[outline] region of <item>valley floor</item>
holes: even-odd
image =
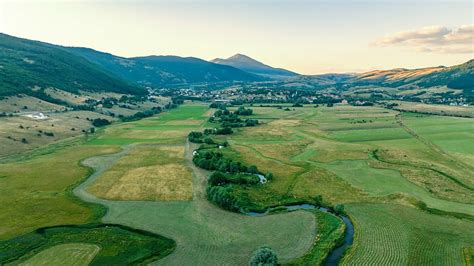
[[[255,165],[263,172],[272,172],[275,178],[266,184],[238,188],[237,195],[262,207],[303,202],[313,203],[316,195],[322,195],[324,205],[343,204],[355,227],[355,241],[341,264],[458,265],[472,260],[474,241],[474,167],[474,123],[472,119],[403,113],[376,107],[361,107],[343,106],[315,108],[311,106],[286,110],[269,107],[251,107],[254,111],[251,117],[264,123],[258,126],[236,129],[233,135],[213,137],[219,141],[228,141],[230,146],[220,151],[227,156],[250,165]],[[46,226],[98,222],[123,225],[163,236],[176,242],[176,249],[169,255],[163,254],[156,264],[245,265],[254,250],[263,245],[272,246],[282,263],[309,264],[321,263],[328,252],[314,249],[329,237],[337,240],[341,234],[332,235],[337,219],[309,211],[299,211],[255,217],[225,211],[207,201],[205,191],[209,172],[195,167],[192,162],[192,152],[197,146],[186,141],[187,133],[217,126],[207,121],[214,111],[203,104],[189,103],[167,113],[139,121],[115,124],[104,129],[91,138],[46,148],[18,161],[2,164],[0,171],[0,201],[9,203],[1,216],[0,237],[4,241]],[[93,243],[66,243],[54,247],[61,254],[92,261],[102,253]],[[52,248],[20,258],[32,262],[50,257]]]

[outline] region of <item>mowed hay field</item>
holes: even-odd
[[[96,245],[91,244],[75,243],[69,244],[63,244],[52,247],[37,254],[23,263],[17,264],[22,266],[51,265],[60,265],[83,266],[87,266],[92,261],[96,254],[100,251],[100,247]]]
[[[467,248],[473,245],[474,233],[474,223],[471,221],[436,215],[421,212],[415,209],[398,205],[386,204],[348,204],[347,209],[355,225],[356,231],[355,241],[342,265],[467,265],[463,254]]]
[[[102,174],[101,178],[91,185],[87,190],[91,193],[101,198],[115,200],[188,200],[192,199],[192,173],[184,164],[184,147],[180,146],[171,146],[140,145],[132,147],[129,153],[123,157],[112,167]]]
[[[457,239],[464,224],[466,228],[474,226],[472,219],[461,219],[430,214],[417,208],[421,202],[436,210],[458,213],[462,216],[474,216],[474,195],[472,187],[473,173],[471,169],[473,119],[402,113],[377,107],[359,107],[337,105],[333,107],[313,107],[295,108],[289,111],[273,108],[254,107],[252,118],[259,118],[261,113],[265,123],[256,128],[241,128],[237,134],[228,137],[231,147],[227,154],[247,163],[257,165],[260,170],[274,172],[274,180],[263,186],[241,189],[240,194],[263,205],[269,205],[302,200],[312,201],[315,195],[322,195],[326,204],[347,204],[351,217],[361,217],[371,210],[353,207],[363,203],[369,206],[394,206],[409,213],[406,223],[414,224],[417,219],[435,219],[439,224],[419,233],[423,235],[439,235],[438,250],[448,247],[454,252],[438,263],[442,265],[457,264],[463,260],[463,249],[473,245],[474,237],[469,233],[461,240]],[[425,245],[430,239],[415,240],[408,243],[396,236],[412,234],[413,229],[408,226],[396,226],[392,234],[385,234],[382,242],[390,242],[394,254],[386,261],[414,264],[430,264],[431,250]],[[390,226],[373,215],[357,225],[356,242],[372,238],[369,231],[380,232]],[[383,248],[364,244],[366,251],[360,253],[360,260],[353,264],[363,264],[364,259],[380,258],[381,264],[387,255]],[[452,234],[447,234],[443,227],[456,228]],[[351,252],[355,253],[363,247],[356,245]]]

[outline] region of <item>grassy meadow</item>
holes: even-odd
[[[262,207],[301,202],[314,202],[317,195],[322,195],[324,205],[343,204],[355,227],[354,244],[343,260],[343,264],[432,264],[447,265],[467,263],[474,238],[472,234],[463,232],[474,226],[472,159],[474,154],[471,144],[474,130],[472,119],[407,113],[375,107],[359,107],[338,105],[330,108],[308,106],[286,110],[273,107],[251,107],[254,111],[250,117],[263,123],[257,127],[237,128],[232,135],[212,137],[218,141],[228,140],[230,146],[220,150],[225,155],[249,165],[256,165],[261,172],[272,172],[275,178],[266,184],[238,187],[236,194]],[[207,201],[205,189],[210,172],[194,167],[191,154],[197,145],[186,142],[188,132],[216,126],[206,121],[215,112],[204,104],[188,103],[172,110],[147,119],[108,126],[87,139],[68,146],[47,149],[17,161],[1,164],[0,171],[0,201],[9,203],[0,218],[8,223],[0,225],[0,238],[4,240],[23,235],[41,227],[66,224],[84,224],[99,220],[111,224],[119,224],[161,235],[177,242],[174,252],[153,263],[161,265],[213,265],[246,264],[253,251],[266,244],[276,251],[281,262],[296,265],[319,265],[345,230],[340,220],[334,216],[316,211],[297,211],[258,217],[252,217],[226,211]],[[17,263],[44,263],[54,252],[70,258],[73,265],[75,257],[95,260],[101,254],[90,241],[57,241],[55,245],[21,258]],[[421,210],[420,205],[425,209],[446,215],[437,215]],[[466,219],[454,218],[450,212]],[[81,183],[93,172],[88,181]]]
[[[231,150],[225,152],[234,158],[257,165],[262,172],[271,171],[276,177],[264,186],[240,189],[241,195],[264,206],[303,200],[311,202],[316,195],[322,195],[324,203],[329,205],[346,204],[350,218],[359,219],[372,210],[367,206],[394,206],[411,214],[407,221],[415,221],[422,218],[440,220],[438,224],[426,229],[423,234],[440,234],[439,245],[425,249],[424,244],[432,240],[428,239],[409,242],[396,238],[397,234],[410,234],[411,230],[403,226],[397,227],[392,234],[387,234],[383,241],[393,243],[394,254],[385,261],[384,249],[365,244],[361,248],[357,243],[370,240],[369,232],[383,230],[389,225],[373,215],[360,222],[356,219],[356,244],[350,253],[357,253],[360,260],[355,261],[349,260],[348,264],[357,264],[369,258],[381,258],[375,264],[386,262],[416,264],[427,260],[433,252],[442,252],[447,246],[457,250],[438,264],[456,264],[463,260],[463,248],[468,248],[474,239],[472,235],[463,236],[464,241],[458,241],[463,226],[472,227],[474,214],[472,180],[472,143],[474,120],[463,118],[405,113],[374,107],[356,107],[339,105],[335,107],[313,107],[295,108],[288,111],[275,108],[253,107],[254,111],[252,118],[262,119],[265,123],[257,128],[244,128],[228,138]],[[423,205],[442,213],[457,213],[470,219],[460,219],[429,214],[417,208]],[[454,228],[449,235],[441,227]],[[409,253],[411,249],[417,250],[413,255]],[[357,251],[364,248],[368,250]]]

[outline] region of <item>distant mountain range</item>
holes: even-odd
[[[146,94],[146,87],[188,86],[192,84],[210,84],[244,82],[276,81],[286,87],[317,89],[332,87],[342,90],[354,86],[376,86],[417,89],[438,86],[445,86],[456,89],[462,89],[467,97],[474,97],[474,60],[452,67],[434,67],[418,69],[399,69],[370,71],[365,73],[344,74],[302,75],[280,68],[274,68],[242,54],[238,54],[226,59],[215,59],[210,62],[195,57],[161,56],[151,56],[126,58],[88,48],[66,47],[0,34],[0,96],[23,93],[37,96],[44,88],[52,87],[70,92],[87,91],[105,91],[135,94]]]
[[[262,77],[233,67],[209,62],[201,59],[190,57],[185,58],[176,56],[152,56],[128,58],[121,57],[87,48],[65,47],[42,42],[19,38],[4,34],[0,34],[0,95],[14,95],[20,93],[39,96],[44,88],[52,87],[67,91],[76,93],[81,90],[88,91],[129,93],[134,94],[146,94],[145,86],[160,87],[181,84],[231,82],[253,82],[267,80]]]
[[[151,56],[127,58],[121,57],[87,48],[63,47],[63,49],[76,55],[81,56],[94,63],[102,67],[111,73],[138,84],[154,87],[181,84],[224,82],[241,81],[251,82],[264,80],[264,78],[241,70],[233,67],[213,63],[200,59],[192,57],[164,56]]]
[[[242,54],[236,54],[226,59],[217,58],[211,61],[212,62],[218,64],[231,66],[242,70],[251,73],[274,79],[284,79],[289,77],[298,76],[299,74],[291,71],[280,68],[275,68],[258,61],[247,56]]]

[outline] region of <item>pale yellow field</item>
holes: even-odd
[[[135,147],[115,165],[101,176],[101,178],[91,185],[87,190],[101,198],[117,200],[192,200],[192,175],[190,171],[184,164],[184,147],[142,145]]]

